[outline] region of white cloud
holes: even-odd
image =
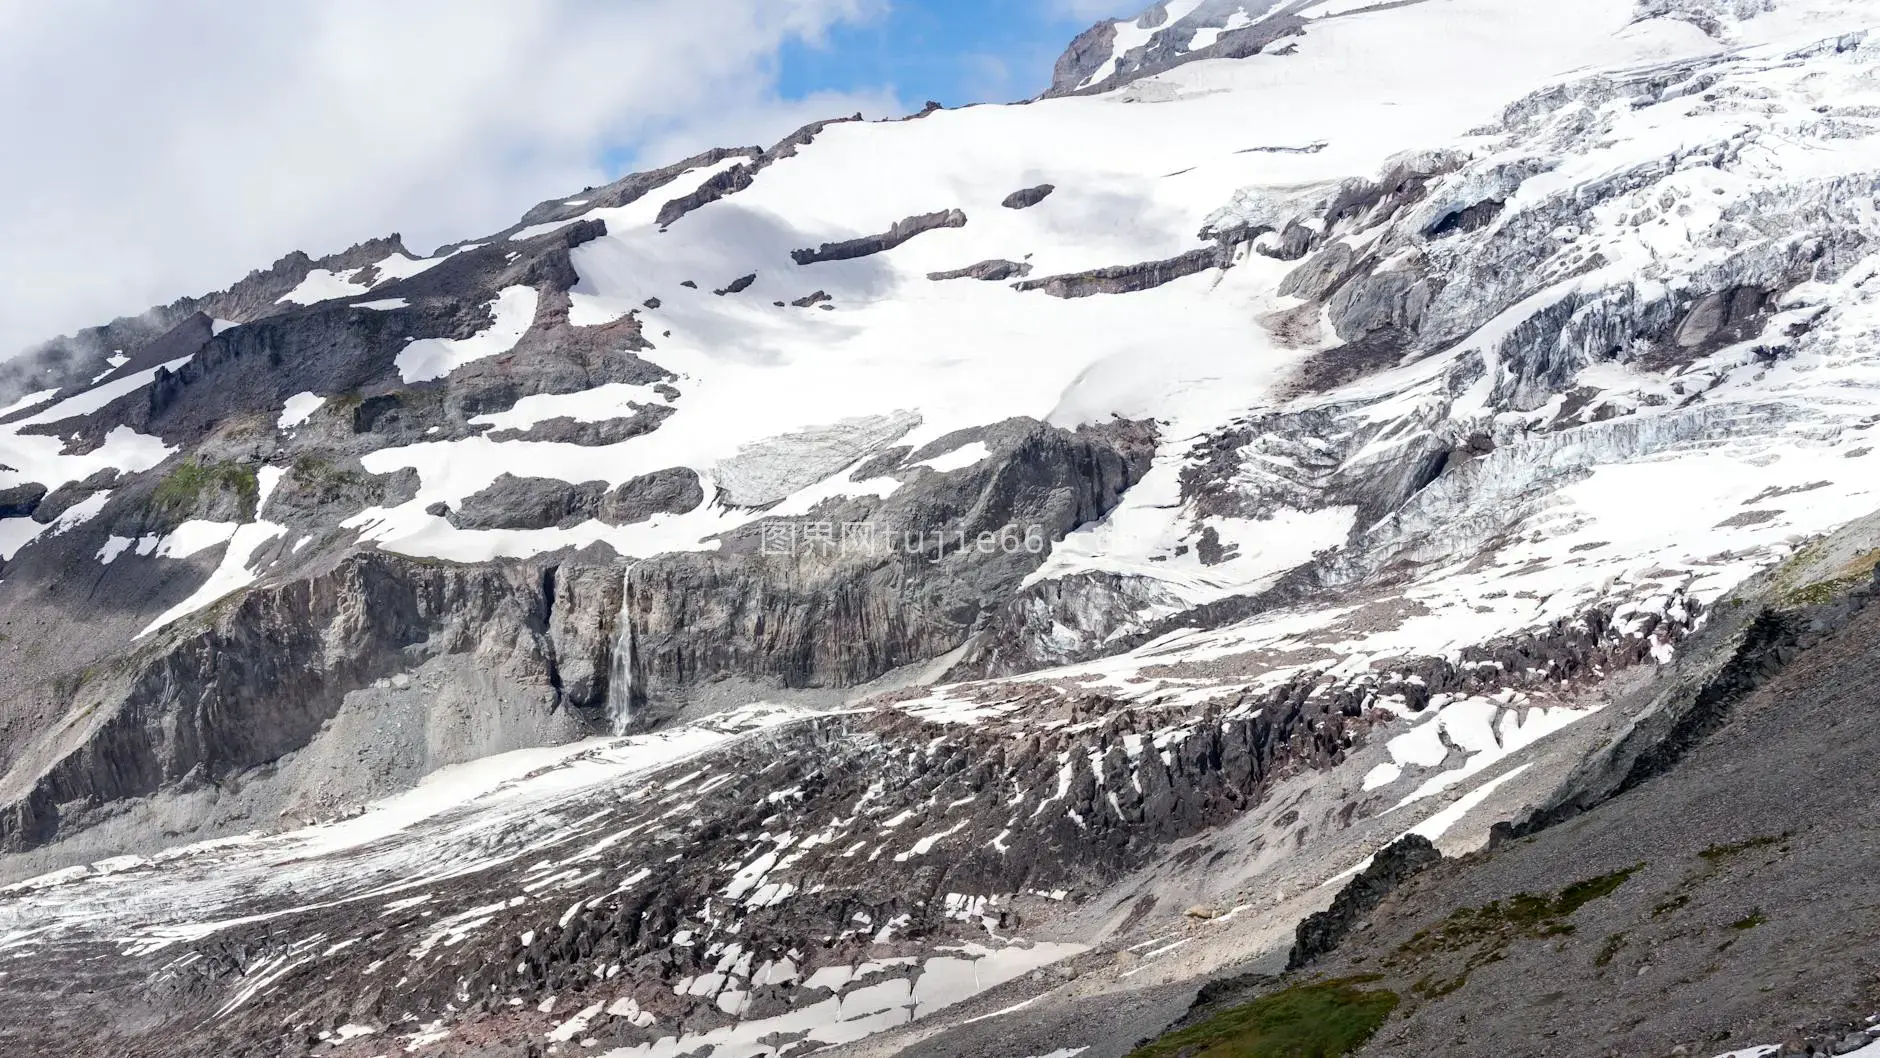
[[[786,102],[774,94],[775,52],[789,39],[817,41],[831,25],[875,16],[887,0],[249,0],[175,0],[153,5],[97,0],[0,0],[0,138],[10,157],[0,169],[0,357],[41,339],[187,294],[218,288],[296,247],[316,255],[398,229],[415,252],[505,226],[533,202],[611,178],[600,159],[637,145],[650,165],[710,144],[768,142],[812,118],[901,109],[887,92]]]
[[[1154,0],[1047,0],[1051,12],[1059,17],[1092,23],[1105,19],[1132,18],[1139,15],[1153,4]]]

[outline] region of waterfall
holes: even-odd
[[[623,576],[621,605],[617,619],[610,665],[610,672],[607,696],[607,714],[610,728],[615,735],[624,732],[632,718],[632,703],[634,672],[634,640],[630,608],[631,565]]]

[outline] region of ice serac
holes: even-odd
[[[1204,976],[1282,973],[1294,942],[1315,970],[1381,974],[1391,915],[1554,847],[1555,834],[1713,766],[1705,741],[1789,710],[1734,708],[1861,618],[1879,552],[1880,118],[1873,2],[1166,2],[1078,38],[1046,99],[809,125],[773,146],[720,149],[539,204],[504,230],[420,258],[391,241],[285,262],[222,292],[81,334],[5,374],[0,435],[0,871],[5,1046],[23,1053],[464,1053],[791,1054],[863,1040],[881,1052],[1115,1055],[1165,1030]],[[1481,1054],[1518,1036],[1456,1037],[1446,1012],[1499,1019],[1458,990],[1406,1000],[1401,1023],[1436,1048]],[[1781,1025],[1783,999],[1711,953],[1740,1000],[1730,1024]],[[1550,933],[1591,996],[1603,937]],[[1661,986],[1633,970],[1622,1001]],[[1507,890],[1558,894],[1574,877]]]

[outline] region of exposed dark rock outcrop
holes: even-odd
[[[0,518],[30,517],[49,493],[43,484],[29,482],[0,490]]]
[[[212,335],[212,321],[206,313],[196,312],[184,318],[172,329],[130,355],[127,361],[102,380],[107,382],[149,369],[197,352],[208,342]]]
[[[1341,889],[1328,909],[1309,916],[1296,927],[1294,944],[1290,952],[1287,967],[1288,972],[1303,968],[1332,950],[1405,879],[1439,862],[1442,856],[1427,838],[1412,833],[1400,839],[1377,854],[1372,863]]]
[[[43,523],[53,522],[68,511],[111,485],[119,475],[115,470],[109,468],[97,472],[81,481],[67,483],[43,496],[32,513],[33,520]]]
[[[50,733],[0,777],[0,849],[16,850],[41,843],[121,799],[151,794],[185,780],[212,781],[275,760],[309,741],[349,693],[433,654],[474,652],[539,687],[545,709],[555,701],[548,677],[554,650],[543,625],[547,609],[538,579],[515,567],[435,565],[369,551],[353,555],[322,575],[244,593],[218,605],[201,618],[174,627],[81,685],[71,709],[92,715],[86,723]]]
[[[417,473],[407,468],[395,474],[379,476],[366,472],[356,458],[335,451],[311,450],[296,456],[270,497],[267,508],[255,513],[269,520],[288,525],[318,525],[321,517],[335,510],[360,510],[374,506],[392,507],[407,501],[416,495],[419,483]]]
[[[757,280],[757,273],[749,273],[733,280],[724,287],[714,290],[713,293],[720,296],[739,293],[749,288]]]
[[[809,294],[791,301],[792,306],[800,308],[807,308],[814,305],[831,300],[830,295],[820,289]]]
[[[671,468],[637,477],[611,489],[602,480],[575,484],[552,478],[529,478],[503,474],[485,488],[464,498],[447,516],[454,526],[465,529],[539,529],[571,526],[593,519],[617,525],[643,521],[657,513],[687,513],[703,502],[703,491],[696,473],[686,468]]]
[[[968,278],[989,281],[1000,281],[1024,277],[1033,270],[1029,263],[998,259],[990,259],[959,269],[927,273],[927,279],[935,281]]]
[[[572,526],[591,518],[607,488],[607,483],[599,481],[572,484],[558,479],[518,477],[505,473],[484,488],[464,498],[448,517],[453,525],[462,529],[537,529]]]
[[[1072,298],[1101,294],[1117,294],[1145,290],[1212,268],[1223,268],[1231,266],[1232,250],[1230,246],[1215,246],[1194,250],[1170,259],[1118,266],[1108,266],[1080,272],[1023,280],[1013,285],[1019,291],[1040,290],[1055,297]]]
[[[1002,200],[1001,205],[1011,209],[1024,209],[1039,204],[1055,190],[1055,184],[1045,183],[1012,192]]]
[[[963,227],[967,221],[966,215],[957,208],[914,216],[897,221],[886,232],[854,239],[822,244],[819,248],[792,250],[791,257],[799,265],[853,259],[893,249],[918,234],[938,229]]]
[[[607,493],[598,503],[595,516],[608,524],[621,525],[643,521],[659,513],[684,514],[696,509],[704,500],[703,489],[696,472],[688,468],[671,468],[631,478]]]
[[[748,148],[724,153],[717,161],[740,153],[750,160],[724,170],[705,181],[693,191],[664,203],[656,215],[656,223],[663,229],[692,211],[750,186],[758,172],[779,160],[794,156],[800,147],[808,145],[825,128],[832,124],[862,120],[859,113],[849,117],[816,121],[799,128],[767,150]]]
[[[1679,321],[1670,338],[1670,342],[1683,357],[1694,358],[1717,348],[1753,337],[1760,331],[1765,320],[1774,310],[1777,293],[1753,286],[1742,285],[1710,292],[1697,299]]]
[[[729,167],[704,181],[692,191],[665,203],[656,215],[656,222],[664,229],[687,214],[707,204],[747,188],[754,181],[757,168],[751,161]]]
[[[1473,231],[1489,225],[1500,214],[1505,204],[1501,199],[1490,199],[1468,205],[1446,213],[1428,229],[1426,234],[1431,238],[1441,238],[1451,234]]]
[[[597,209],[617,208],[629,204],[670,183],[692,170],[716,165],[731,157],[751,157],[761,153],[755,148],[713,148],[674,164],[652,170],[630,174],[606,186],[588,189],[577,196],[566,196],[542,202],[525,213],[518,223],[517,228],[553,221]]]
[[[494,441],[524,440],[582,445],[592,447],[612,445],[651,432],[676,410],[669,405],[637,405],[634,414],[587,423],[568,417],[555,417],[535,423],[526,429],[502,429],[490,431],[486,436]]]
[[[1075,37],[1055,62],[1051,86],[1044,92],[1045,97],[1072,92],[1113,55],[1117,24],[1109,19],[1097,23]]]
[[[280,300],[318,267],[341,274],[355,272],[394,253],[408,253],[397,234],[364,242],[317,260],[298,250],[285,255],[268,268],[255,270],[226,290],[198,297],[186,297],[134,317],[122,317],[102,326],[84,329],[71,336],[53,339],[12,358],[0,354],[0,407],[9,404],[22,395],[40,390],[84,385],[106,371],[134,371],[195,351],[189,348],[143,356],[143,349],[171,333],[197,315],[242,323],[297,310],[298,306]],[[140,365],[111,369],[106,362],[112,355],[125,355]]]
[[[726,538],[720,552],[663,555],[636,566],[631,590],[637,653],[636,715],[654,716],[677,705],[703,673],[737,673],[794,687],[843,687],[863,683],[897,667],[945,653],[964,642],[988,608],[1010,593],[1067,531],[1103,516],[1147,468],[1154,435],[1145,426],[1126,422],[1068,432],[1023,419],[984,430],[990,456],[971,467],[945,474],[927,473],[904,484],[886,500],[868,497],[832,502],[800,520],[757,525]],[[843,535],[840,526],[866,527],[866,535]]]
[[[1204,0],[1178,19],[1170,20],[1166,4],[1153,4],[1135,20],[1136,28],[1153,31],[1146,41],[1121,54],[1103,77],[1089,81],[1114,55],[1117,21],[1102,21],[1076,38],[1054,65],[1052,84],[1043,95],[1049,97],[1107,91],[1192,61],[1209,58],[1241,58],[1260,53],[1275,42],[1300,34],[1307,22],[1289,11],[1274,11],[1280,0]],[[1198,31],[1205,29],[1218,31],[1208,45],[1190,49]],[[1255,16],[1251,24],[1228,29],[1232,19],[1241,14]]]

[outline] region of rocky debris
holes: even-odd
[[[1871,878],[1846,867],[1869,853],[1862,821],[1876,809],[1871,784],[1830,779],[1796,783],[1771,778],[1785,775],[1860,776],[1878,732],[1869,708],[1880,609],[1854,608],[1853,589],[1837,597],[1846,613],[1781,603],[1786,588],[1779,571],[1736,588],[1743,605],[1717,608],[1717,629],[1704,628],[1679,651],[1679,660],[1605,706],[1624,713],[1612,730],[1632,746],[1597,772],[1624,775],[1642,747],[1665,745],[1664,766],[1645,780],[1557,822],[1425,871],[1391,895],[1371,923],[1309,968],[1318,975],[1369,974],[1404,997],[1404,1006],[1372,1045],[1378,1054],[1502,1055],[1513,1040],[1570,1041],[1594,1038],[1624,1054],[1824,1054],[1870,1042],[1866,982],[1850,970],[1872,949],[1873,937],[1860,912],[1876,898]],[[1651,717],[1668,701],[1686,702],[1719,677],[1739,690],[1723,723],[1693,746]],[[1770,606],[1806,637],[1792,640],[1769,629]],[[1818,581],[1797,589],[1812,598]],[[1585,789],[1583,772],[1568,785]]]
[[[1367,694],[1402,695],[1407,707],[1418,711],[1434,694],[1491,694],[1507,688],[1546,688],[1599,678],[1654,658],[1653,652],[1682,641],[1697,620],[1702,609],[1680,595],[1657,610],[1628,610],[1622,619],[1612,607],[1596,607],[1541,628],[1463,649],[1455,659],[1406,658],[1353,681],[1308,669],[1266,699],[1276,708],[1300,693],[1349,711]],[[1273,588],[1252,597],[1235,596],[1201,606],[1181,607],[1152,592],[1145,594],[1136,579],[1097,574],[1035,584],[1009,599],[990,616],[948,675],[953,680],[1017,675],[1051,665],[1071,664],[1134,648],[1182,628],[1220,627],[1310,596],[1323,602],[1340,596],[1313,577],[1309,568],[1281,578]],[[1121,616],[1160,606],[1170,616],[1138,624]]]
[[[425,885],[429,906],[487,909],[468,929],[387,896],[308,902],[259,893],[249,907],[269,920],[231,923],[212,937],[154,953],[120,956],[122,996],[150,1011],[138,1030],[142,1054],[240,1053],[247,1041],[316,1034],[337,1023],[433,1022],[464,1035],[519,1044],[551,1024],[515,1011],[551,1010],[563,1017],[592,1003],[632,997],[658,1021],[596,1016],[589,1031],[610,1046],[636,1046],[683,1024],[690,1033],[733,1023],[713,988],[680,988],[716,971],[750,997],[742,1017],[788,1012],[829,995],[802,982],[819,967],[848,966],[879,952],[874,939],[891,935],[916,962],[937,943],[1020,933],[1045,900],[1018,895],[1028,889],[1084,887],[1142,863],[1168,843],[1229,816],[1277,773],[1287,741],[1252,719],[1212,726],[1141,765],[1141,794],[1134,792],[1121,740],[1137,720],[1127,717],[1101,734],[1048,733],[1033,746],[1010,731],[972,733],[889,714],[814,717],[594,791],[594,796],[556,801],[478,837],[479,862]],[[53,965],[97,951],[82,939],[8,982],[17,993],[52,984]],[[749,962],[715,971],[724,949],[683,943],[731,923]],[[605,580],[557,576],[553,597],[605,606]],[[830,840],[778,847],[755,837],[763,820],[801,836],[827,832]],[[604,857],[550,879],[532,867],[577,856],[603,839]],[[1033,825],[1013,829],[995,792],[1015,791]],[[1102,768],[1127,795],[1112,809],[1091,768]],[[1082,762],[1068,796],[1058,795],[1061,756]],[[799,972],[770,981],[757,968],[786,957]],[[302,962],[280,957],[317,934],[318,955]],[[908,853],[918,837],[952,828],[930,852]],[[856,838],[892,855],[844,857]],[[426,866],[455,866],[464,849],[446,847]],[[278,972],[257,988],[252,968],[267,958]],[[121,1039],[123,1025],[100,1018],[97,1038]],[[1077,966],[1051,971],[1059,981],[1079,977]]]
[[[1295,386],[1304,393],[1327,393],[1399,364],[1410,343],[1410,336],[1393,329],[1382,329],[1368,333],[1357,339],[1314,354],[1301,365],[1295,377]]]
[[[1231,246],[1214,246],[1191,251],[1170,259],[1119,266],[1107,266],[1080,272],[1023,280],[1012,285],[1019,291],[1040,290],[1059,298],[1073,298],[1101,294],[1117,294],[1146,290],[1212,268],[1230,268],[1232,261]]]
[[[1204,630],[1291,606],[1347,610],[1320,638],[1426,614],[1401,587],[1470,555],[1475,576],[1507,541],[1549,524],[1523,517],[1593,465],[1748,439],[1854,430],[1813,407],[1730,405],[1702,381],[1724,358],[1663,386],[1646,376],[1736,346],[1748,374],[1810,349],[1821,290],[1866,254],[1871,179],[1782,185],[1752,205],[1726,197],[1699,253],[1667,252],[1643,282],[1586,247],[1600,240],[1677,212],[1675,175],[1708,166],[1750,176],[1763,145],[1727,141],[1545,195],[1526,181],[1609,119],[1671,99],[1710,106],[1716,76],[1675,65],[1557,85],[1514,107],[1463,156],[1437,150],[1394,159],[1373,178],[1242,194],[1203,230],[1222,268],[1247,251],[1290,262],[1287,343],[1315,351],[1297,381],[1312,391],[1425,356],[1426,387],[1252,415],[1176,451],[1181,571],[1210,580],[1259,548],[1222,521],[1349,508],[1352,531],[1250,594],[1195,605],[1175,578],[1087,571],[1025,585],[1063,532],[1103,517],[1146,469],[1156,441],[1147,423],[1073,432],[1017,421],[909,444],[918,416],[875,415],[754,445],[703,472],[717,504],[759,510],[827,480],[827,500],[711,540],[717,550],[624,564],[604,546],[527,562],[382,562],[386,583],[337,579],[360,535],[342,517],[417,496],[417,473],[364,474],[378,448],[475,438],[610,444],[657,427],[670,406],[590,424],[566,417],[496,431],[480,420],[530,397],[629,381],[676,399],[675,377],[642,359],[638,318],[570,327],[571,248],[603,231],[562,200],[537,219],[578,221],[526,242],[465,251],[396,286],[411,306],[382,314],[334,304],[271,307],[236,329],[201,338],[211,313],[152,322],[144,339],[197,344],[190,365],[56,432],[71,456],[122,424],[184,449],[156,471],[119,480],[99,517],[43,533],[8,570],[0,783],[21,845],[157,810],[139,791],[228,803],[321,753],[377,763],[453,731],[437,713],[394,713],[447,665],[468,693],[507,688],[558,732],[598,720],[610,695],[625,694],[644,725],[705,715],[730,700],[840,701],[871,679],[1011,673],[1117,653],[1178,629]],[[1612,803],[1658,789],[1741,727],[1814,705],[1804,693],[1744,706],[1787,675],[1835,613],[1758,605],[1700,608],[1669,586],[1662,607],[1643,613],[1631,595],[1521,635],[1332,675],[1309,659],[1287,685],[1246,690],[1270,657],[1183,658],[1143,668],[1141,700],[1113,700],[1062,674],[980,688],[906,688],[874,700],[922,705],[815,720],[710,759],[744,782],[663,773],[568,804],[576,853],[611,839],[621,860],[573,871],[546,905],[509,905],[550,850],[543,816],[488,829],[477,870],[445,878],[423,911],[324,904],[309,890],[244,896],[224,919],[282,911],[146,957],[92,939],[11,972],[69,996],[72,966],[97,994],[135,996],[120,1021],[172,1030],[129,1047],[155,1053],[191,1032],[249,1033],[242,1045],[296,1054],[355,1015],[383,1028],[410,1011],[466,1028],[445,1047],[498,1048],[548,1030],[547,1010],[508,1008],[508,995],[560,996],[559,1021],[608,988],[638,990],[632,1018],[583,1017],[609,1045],[636,1046],[805,998],[782,983],[693,995],[675,982],[729,971],[675,933],[693,925],[820,961],[873,957],[1027,923],[1020,885],[1095,892],[1179,835],[1235,818],[1285,778],[1341,765],[1391,710],[1427,711],[1437,694],[1568,696],[1650,679],[1642,663],[1713,648],[1712,629],[1741,633],[1722,672],[1680,668],[1681,689],[1631,728],[1613,721],[1608,756],[1564,787],[1572,819],[1528,835],[1547,843]],[[512,477],[437,515],[463,525],[641,521],[706,503],[701,474],[673,467],[618,486]],[[259,515],[291,529],[248,565],[262,579],[148,641],[122,645],[151,615],[203,586],[217,556],[178,561],[141,554],[149,529],[185,516],[225,522]],[[494,290],[520,282],[541,297],[533,325],[513,350],[412,387],[387,368],[405,339],[476,334]],[[730,865],[756,862],[752,835],[822,834],[882,798],[849,862],[833,832],[780,870],[814,899],[752,908],[725,901]],[[1675,940],[1722,928],[1749,959],[1779,916],[1768,902],[1686,922],[1627,969],[1676,967]],[[492,904],[489,938],[439,949],[404,981],[367,960],[409,959],[414,930]],[[1190,264],[1179,259],[1048,279],[1061,297],[1151,286]],[[1757,775],[1821,773],[1807,753],[1772,770],[1752,740],[1726,755],[1750,763],[1712,804],[1767,788]],[[1542,288],[1574,289],[1479,350],[1455,344]],[[1579,952],[1585,929],[1549,941],[1576,968],[1645,952],[1639,940]],[[392,626],[293,611],[294,579],[314,578],[304,610],[390,607]],[[220,1002],[282,967],[281,989],[203,1031]],[[1387,801],[1343,795],[1312,823],[1314,838]],[[295,431],[274,428],[282,401],[307,392],[327,402]],[[462,707],[462,725],[507,724],[517,707],[476,700]],[[242,469],[289,468],[263,513]],[[1597,389],[1582,367],[1612,360],[1640,393]],[[329,688],[294,687],[275,717],[248,687],[328,680]],[[82,497],[77,489],[16,499],[51,519]],[[936,910],[1003,886],[975,924]],[[1272,829],[1275,855],[1302,846],[1298,813]],[[357,716],[426,728],[387,742]],[[1157,915],[1194,934],[1227,928],[1180,922],[1184,893]],[[358,944],[288,966],[296,942],[325,951],[343,938]],[[1559,892],[1572,878],[1544,878],[1496,893]],[[1600,542],[1579,542],[1561,567],[1602,560]],[[624,864],[651,869],[646,892],[620,887]],[[1810,726],[1839,734],[1864,714],[1848,709]],[[1637,571],[1653,592],[1691,570]],[[43,1004],[83,1020],[107,1004]],[[996,259],[937,277],[1026,266]],[[122,632],[69,637],[75,619]],[[1763,843],[1755,873],[1788,853]],[[1446,1053],[1439,1034],[1402,1052]],[[1386,903],[1437,884],[1421,875]],[[766,151],[716,155],[752,167]]]
[[[44,485],[31,482],[0,489],[0,518],[30,517],[49,493]]]
[[[1204,566],[1218,565],[1235,557],[1238,549],[1233,545],[1224,546],[1220,540],[1217,528],[1211,525],[1205,527],[1196,539],[1195,550],[1198,557]]]
[[[919,234],[937,229],[963,227],[967,221],[966,215],[957,208],[926,214],[911,216],[896,222],[884,233],[831,243],[825,243],[816,249],[800,249],[791,251],[791,257],[799,265],[853,259],[891,250]]]
[[[1571,819],[1666,772],[1724,726],[1735,706],[1782,672],[1789,663],[1833,631],[1853,622],[1880,591],[1880,567],[1876,567],[1866,582],[1823,601],[1792,608],[1766,605],[1722,607],[1691,654],[1702,660],[1691,665],[1698,670],[1662,695],[1626,735],[1581,765],[1552,800],[1515,821],[1496,825],[1496,841],[1524,837]]]
[[[1405,879],[1441,861],[1442,857],[1428,838],[1410,833],[1378,853],[1370,864],[1340,890],[1329,909],[1312,914],[1298,924],[1286,968],[1288,972],[1302,969],[1331,951]]]
[[[276,586],[257,586],[164,631],[142,649],[97,668],[73,693],[69,708],[96,715],[87,726],[46,731],[0,775],[0,849],[14,851],[37,845],[114,812],[113,803],[190,781],[215,781],[273,761],[306,744],[339,709],[346,695],[434,655],[476,654],[485,665],[536,687],[547,709],[556,700],[541,578],[519,567],[435,565],[378,552],[360,552],[317,575]]]
[[[805,308],[832,300],[831,296],[822,290],[817,290],[807,295],[793,300],[789,303],[794,307]]]
[[[1000,281],[1024,277],[1032,271],[1032,264],[1001,259],[990,259],[956,270],[931,272],[926,275],[929,280],[940,281],[963,278],[970,278],[988,281]]]
[[[1672,340],[1677,347],[1686,350],[1730,344],[1754,336],[1773,306],[1775,295],[1768,291],[1748,286],[1740,286],[1727,290],[1714,291],[1699,298],[1675,329]]]
[[[1318,140],[1302,145],[1264,145],[1239,149],[1234,153],[1241,154],[1255,153],[1276,154],[1316,154],[1322,151],[1329,145],[1329,141]]]
[[[468,419],[511,408],[524,396],[578,392],[610,382],[649,384],[670,380],[671,374],[633,354],[647,347],[633,315],[594,328],[567,325],[568,290],[577,278],[568,260],[571,248],[605,231],[599,222],[583,221],[531,242],[509,255],[492,248],[466,251],[393,286],[412,303],[396,313],[355,310],[335,301],[301,307],[213,336],[177,371],[160,370],[151,384],[81,418],[58,424],[64,435],[77,434],[76,444],[96,446],[119,425],[163,437],[186,448],[274,419],[286,398],[305,391],[329,397],[297,443],[333,446],[352,456],[385,445],[454,439],[475,432]],[[496,291],[519,283],[538,290],[537,318],[510,355],[473,361],[439,382],[406,388],[392,365],[398,353],[412,337],[466,338],[490,326],[489,305]],[[332,431],[341,424],[351,425],[346,437]]]
[[[151,955],[119,956],[127,996],[162,998],[151,1040],[245,1039],[262,1029],[415,1016],[499,1039],[546,1029],[492,1017],[516,997],[528,1011],[556,995],[558,1013],[630,995],[662,1025],[597,1020],[594,1035],[611,1046],[635,1046],[682,1023],[690,1033],[732,1023],[709,987],[694,995],[684,984],[718,971],[751,995],[742,1017],[787,1011],[822,996],[799,983],[816,969],[875,957],[884,922],[912,957],[975,930],[1022,935],[1035,907],[1016,895],[1027,890],[1094,890],[1166,853],[1170,844],[1234,818],[1289,775],[1334,765],[1369,723],[1365,690],[1328,698],[1303,685],[1224,715],[1219,707],[1138,706],[1086,694],[1069,694],[1042,727],[1022,717],[964,725],[926,722],[891,709],[811,717],[626,780],[593,796],[563,797],[515,822],[478,831],[475,870],[447,870],[421,888],[428,906],[481,910],[473,922],[441,919],[379,899],[311,901],[294,891],[243,908],[269,920],[228,925],[213,937]],[[619,609],[618,569],[561,566],[545,572],[529,595],[550,601],[542,618],[567,702],[600,698],[609,609]],[[253,980],[241,967],[317,936],[319,958],[289,966],[204,1031],[201,1015]],[[754,958],[736,973],[715,970],[724,951],[683,941],[723,929]],[[631,614],[667,594],[640,566],[633,575]],[[796,974],[778,983],[753,972],[764,960],[791,957]],[[1160,753],[1129,750],[1181,723],[1186,737],[1156,739]],[[82,960],[94,951],[81,939],[56,957]],[[370,980],[372,989],[326,987],[318,982]],[[383,886],[381,874],[366,871],[359,885]],[[1052,975],[1060,981],[1080,976],[1073,964]],[[171,975],[150,972],[181,958]]]
[[[1000,204],[1004,207],[1011,209],[1024,209],[1039,204],[1055,190],[1055,184],[1045,183],[1015,191],[1005,197]]]

